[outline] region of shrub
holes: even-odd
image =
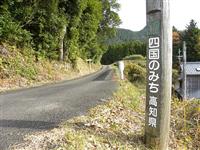
[[[22,29],[22,28],[19,23],[13,21],[9,14],[4,14],[0,16],[0,42],[5,41],[11,43],[12,45],[15,44],[18,46],[23,47],[30,45],[31,39],[31,33],[26,30]]]
[[[128,80],[132,82],[137,82],[135,81],[140,82],[145,82],[146,78],[146,73],[145,69],[138,65],[134,63],[131,63],[127,65],[125,69],[125,75],[127,76]]]

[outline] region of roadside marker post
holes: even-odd
[[[164,150],[168,149],[168,148],[170,121],[171,94],[172,74],[172,30],[170,22],[170,0],[146,0],[147,12],[147,34],[148,42],[147,49],[147,80],[146,103],[145,128],[145,140],[146,146],[155,149]]]
[[[124,69],[125,67],[124,62],[125,61],[121,60],[119,61],[118,62],[118,66],[120,75],[120,79],[123,80],[124,80]]]
[[[86,60],[89,65],[89,71],[91,71],[91,67],[92,59],[88,59]]]

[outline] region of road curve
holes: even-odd
[[[5,93],[0,94],[0,150],[4,150],[8,149],[9,145],[22,141],[23,136],[32,132],[49,129],[56,127],[59,123],[75,116],[81,115],[85,113],[89,108],[93,107],[98,104],[102,103],[101,99],[104,99],[110,97],[117,87],[117,83],[112,80],[113,73],[112,69],[107,66],[100,71],[91,75],[81,78],[74,80],[66,81],[55,84],[52,84],[39,87],[26,89],[22,90],[13,91]]]

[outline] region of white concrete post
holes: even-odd
[[[120,79],[123,80],[124,80],[124,61],[120,60],[119,62],[118,60],[118,64],[120,75]]]

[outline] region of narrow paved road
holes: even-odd
[[[116,82],[112,80],[113,71],[108,67],[104,67],[101,71],[86,77],[75,80],[67,81],[60,83],[22,90],[14,91],[6,93],[0,94],[0,150],[7,150],[10,144],[21,142],[23,136],[29,133],[42,130],[50,129],[57,126],[61,122],[75,116],[84,114],[89,108],[93,107],[98,104],[102,103],[101,99],[107,98],[111,96],[114,90],[116,90],[117,86]]]

